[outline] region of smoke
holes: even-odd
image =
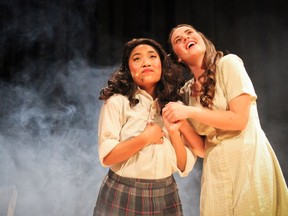
[[[102,102],[97,99],[100,91],[114,67],[98,68],[92,68],[83,60],[78,60],[67,63],[64,76],[61,72],[42,83],[42,90],[37,90],[32,86],[27,86],[1,83],[0,90],[2,96],[0,125],[1,129],[0,138],[0,187],[15,186],[18,194],[15,216],[42,215],[40,216],[56,215],[87,216],[92,214],[98,191],[107,169],[102,168],[98,159],[97,144],[97,131],[98,115]],[[185,178],[180,178],[176,175],[184,210],[189,214],[193,211],[197,216],[199,204],[201,164],[197,163],[192,174]]]
[[[93,206],[96,200],[98,189],[103,177],[104,171],[98,160],[97,145],[97,132],[98,112],[101,105],[98,99],[100,88],[111,69],[104,70],[89,68],[83,62],[76,67],[74,62],[68,69],[68,74],[64,77],[59,75],[57,84],[65,96],[66,100],[58,98],[49,102],[49,98],[42,92],[37,91],[30,87],[7,85],[1,85],[0,90],[7,95],[1,99],[6,109],[0,109],[6,112],[5,117],[1,119],[0,152],[0,167],[1,173],[0,186],[16,186],[18,196],[15,215],[92,215]],[[52,85],[48,80],[47,85]]]
[[[0,109],[0,171],[0,187],[6,187],[15,186],[17,193],[17,202],[14,215],[42,215],[92,215],[93,207],[96,200],[98,189],[105,172],[98,161],[97,144],[97,131],[98,113],[101,103],[98,99],[99,92],[112,68],[103,69],[90,66],[86,54],[91,46],[91,36],[95,35],[90,30],[94,25],[90,18],[97,1],[84,1],[80,3],[68,1],[34,1],[1,1],[1,27],[2,33],[0,42],[1,52],[0,56],[1,66],[0,94],[1,98]]]
[[[0,27],[1,31],[0,48],[0,188],[14,186],[17,191],[17,201],[14,216],[64,216],[87,216],[92,214],[100,185],[107,171],[99,164],[97,148],[97,127],[99,111],[102,104],[98,99],[99,91],[105,84],[116,63],[111,64],[111,58],[115,60],[122,45],[115,36],[105,32],[99,32],[99,17],[95,13],[98,4],[98,0],[52,0],[48,1],[36,0],[0,0]],[[240,56],[247,57],[244,61],[255,85],[258,96],[260,118],[269,139],[277,154],[287,180],[286,144],[287,124],[287,100],[282,94],[287,89],[286,80],[285,55],[281,55],[287,48],[287,43],[281,43],[287,36],[287,19],[269,16],[262,23],[261,14],[253,10],[253,15],[245,17],[227,28],[235,28],[235,40],[231,40],[234,46],[238,44]],[[199,197],[202,160],[198,160],[191,174],[185,178],[176,177],[185,215],[199,215]],[[262,34],[260,30],[255,31],[255,26],[269,30]],[[227,44],[227,37],[219,37],[220,43]],[[106,67],[101,67],[99,60],[105,63]],[[269,43],[276,34],[278,39]],[[217,26],[219,34],[225,32]],[[227,16],[223,14],[223,20],[227,20]],[[233,16],[238,19],[242,16]],[[247,52],[249,46],[249,59]],[[131,27],[130,31],[136,30]],[[101,43],[101,47],[96,46]]]
[[[102,104],[98,99],[99,93],[116,64],[104,67],[97,63],[97,57],[93,56],[94,52],[100,54],[94,42],[98,35],[97,22],[94,12],[97,5],[96,0],[72,1],[53,1],[29,0],[25,1],[17,0],[13,1],[3,0],[0,4],[0,27],[2,32],[0,40],[0,169],[0,188],[14,186],[17,192],[17,201],[15,211],[15,216],[35,216],[92,215],[100,185],[107,171],[99,164],[97,146],[97,127],[99,111]],[[198,215],[201,164],[189,177],[178,179],[184,209],[189,215],[192,211]]]

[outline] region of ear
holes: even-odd
[[[183,61],[179,58],[178,61],[180,63]]]

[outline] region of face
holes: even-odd
[[[196,30],[190,27],[186,26],[181,26],[183,27],[176,28],[172,34],[171,37],[171,41],[172,47],[175,53],[178,57],[179,61],[183,61],[184,63],[188,64],[200,58],[203,59],[206,49],[205,43],[204,42],[202,38],[197,32]]]
[[[128,61],[130,72],[134,81],[140,88],[145,90],[150,94],[153,92],[154,88],[158,82],[161,78],[162,68],[161,60],[159,55],[155,49],[152,46],[144,44],[143,44],[136,46],[132,51],[129,58],[129,63]]]

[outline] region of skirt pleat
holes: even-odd
[[[93,216],[134,216],[138,215],[147,216],[182,216],[183,214],[182,207],[176,183],[173,175],[166,178],[153,180],[122,177],[110,170],[109,171],[102,184],[100,189]]]

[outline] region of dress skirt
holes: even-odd
[[[153,180],[122,177],[110,170],[109,171],[100,188],[93,216],[134,216],[138,215],[147,216],[182,216],[183,214],[182,207],[176,183],[173,175],[166,178]]]

